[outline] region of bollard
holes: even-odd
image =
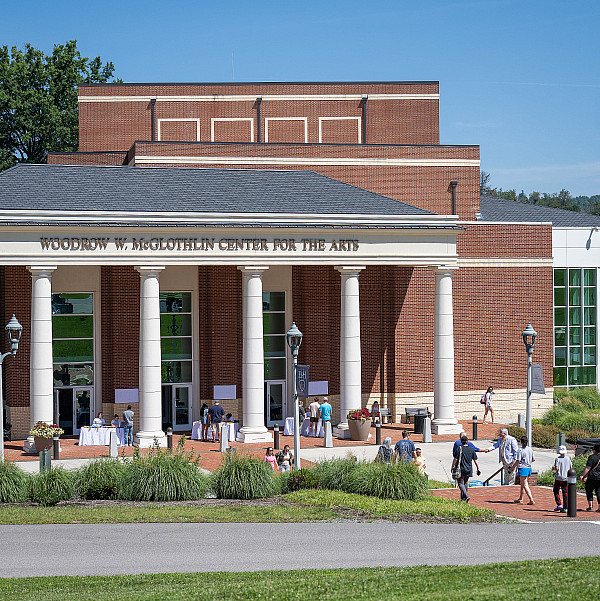
[[[173,431],[171,427],[169,427],[166,434],[167,438],[167,448],[170,450],[174,449],[173,448],[173,439],[172,441],[173,435]]]
[[[109,457],[118,457],[118,449],[117,451],[118,441],[116,429],[111,428],[109,436]]]
[[[422,442],[425,443],[431,443],[432,441],[431,423],[431,419],[432,418],[428,417],[424,419],[424,425]]]
[[[381,424],[379,421],[375,423],[376,435],[376,445],[381,445]]]
[[[53,457],[54,461],[59,459],[60,448],[59,441],[59,437],[58,435],[53,437]]]
[[[472,440],[477,440],[478,436],[478,431],[477,416],[473,414],[472,423]]]
[[[50,449],[45,449],[39,452],[39,470],[40,472],[51,469],[51,464]]]
[[[525,429],[526,424],[525,421],[525,416],[522,414],[518,414],[517,419],[517,424],[519,428],[521,428]]]
[[[333,448],[332,433],[332,426],[331,421],[327,420],[323,422],[324,434],[324,442],[323,446],[327,448]]]
[[[274,436],[274,450],[279,450],[279,425],[276,423],[274,426],[273,432]]]
[[[565,436],[564,432],[560,431],[556,436],[556,452],[558,455],[559,451],[559,447],[565,445]]]
[[[567,473],[567,501],[568,499],[567,513],[568,517],[576,517],[577,513],[577,477],[575,469],[570,469]]]

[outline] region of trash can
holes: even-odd
[[[414,433],[417,434],[423,434],[424,428],[425,419],[427,418],[427,414],[416,414],[414,417]]]

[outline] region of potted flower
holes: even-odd
[[[350,411],[347,416],[347,419],[350,432],[350,436],[352,440],[366,441],[368,438],[372,421],[370,411],[366,408]]]
[[[50,449],[52,446],[54,436],[59,436],[64,433],[64,430],[55,424],[49,424],[39,420],[32,428],[29,433],[29,435],[34,437],[36,451],[39,452],[46,449]]]

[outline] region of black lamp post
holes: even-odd
[[[297,392],[296,374],[299,348],[301,344],[303,335],[294,322],[286,335],[287,343],[291,352],[293,363],[293,394],[294,416],[294,468],[300,469],[300,454],[299,410]]]
[[[526,434],[529,444],[532,444],[531,398],[532,378],[532,360],[533,348],[537,335],[537,333],[532,326],[530,322],[522,334],[523,341],[527,352],[527,389],[526,412]]]
[[[4,461],[4,410],[3,391],[2,372],[4,359],[10,355],[14,356],[17,352],[19,343],[23,328],[16,318],[14,314],[5,327],[9,342],[10,347],[10,351],[0,355],[0,422],[2,425],[2,435],[0,438],[0,461]]]

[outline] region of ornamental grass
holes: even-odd
[[[115,458],[101,458],[91,462],[77,470],[76,475],[76,485],[78,493],[83,499],[92,500],[106,499],[109,500],[119,498],[121,491],[127,468],[123,462]]]
[[[213,473],[211,481],[212,489],[218,498],[248,500],[273,496],[279,492],[279,483],[271,466],[264,461],[242,454],[235,453],[226,456],[221,466]]]
[[[76,495],[76,474],[61,467],[57,467],[48,470],[44,470],[29,477],[28,482],[28,497],[30,501],[46,506],[56,505],[59,501],[67,501],[73,499]]]
[[[28,475],[12,462],[0,461],[0,503],[17,503],[24,502],[27,497],[27,481]]]

